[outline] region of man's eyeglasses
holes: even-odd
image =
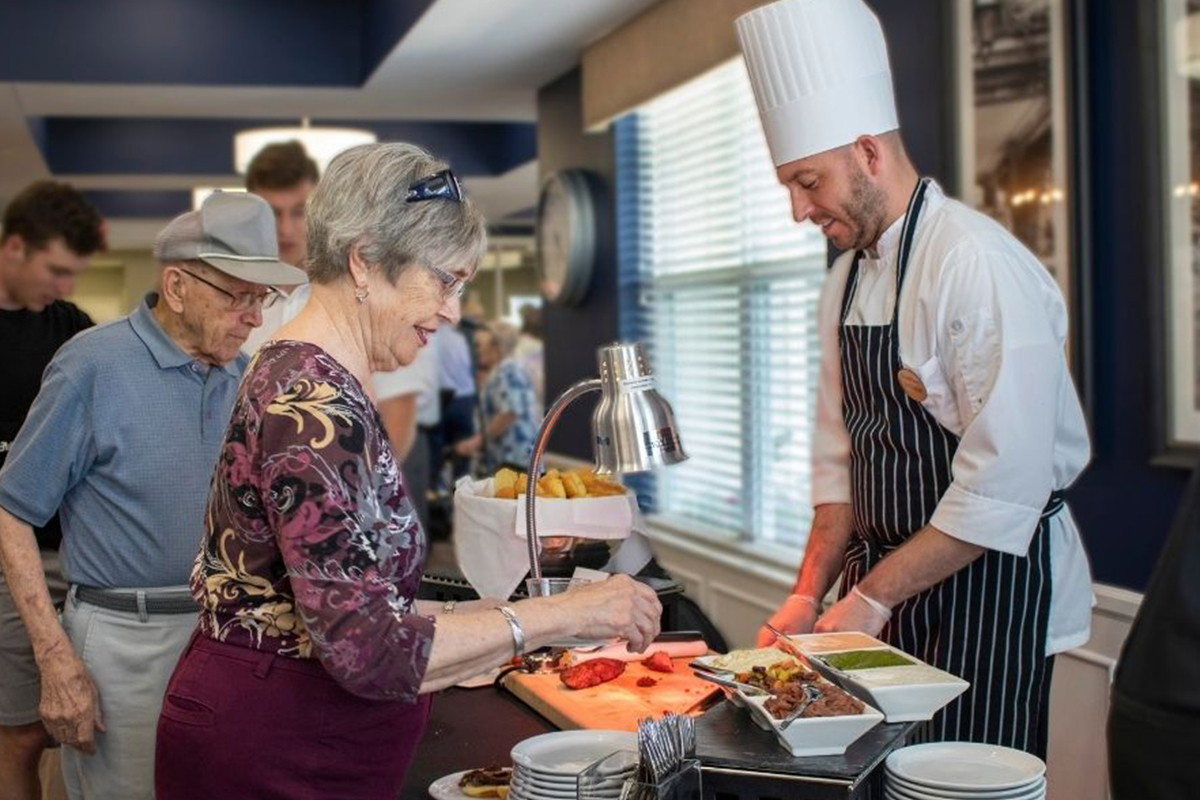
[[[280,295],[279,291],[269,287],[263,292],[254,292],[248,291],[235,294],[208,280],[186,269],[181,269],[180,271],[201,282],[215,289],[227,297],[230,310],[240,312],[248,311],[255,307],[270,308],[276,302]]]
[[[465,280],[434,266],[424,266],[438,278],[441,283],[441,289],[442,295],[445,300],[451,300],[461,298],[465,291],[467,285]]]
[[[458,203],[463,201],[463,194],[460,183],[456,175],[448,168],[433,175],[414,182],[408,187],[406,202],[412,203],[436,199],[443,199]]]

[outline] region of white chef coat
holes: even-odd
[[[416,394],[416,424],[427,427],[437,425],[441,417],[440,402],[438,338],[435,334],[425,346],[419,348],[413,362],[390,372],[375,372],[372,379],[378,403],[410,394]]]
[[[283,297],[269,308],[262,310],[263,323],[257,328],[253,329],[240,350],[251,357],[265,342],[273,338],[277,330],[297,316],[306,304],[310,294],[310,284],[306,283],[296,287],[289,295]]]
[[[954,538],[1008,553],[1025,556],[1050,492],[1070,486],[1091,458],[1085,419],[1066,362],[1067,311],[1058,286],[1043,265],[1018,240],[991,219],[948,197],[931,181],[917,230],[899,308],[898,327],[901,362],[919,375],[929,395],[922,404],[941,425],[961,439],[952,464],[952,481],[929,523]],[[828,276],[820,303],[821,367],[813,448],[812,504],[850,503],[850,436],[843,421],[838,330],[843,297],[853,257],[853,252],[841,255]],[[1064,508],[1050,523],[1053,590],[1047,654],[1061,652],[1087,642],[1094,598],[1088,561],[1070,509]],[[847,325],[887,325],[895,306],[897,253],[904,217],[899,218],[880,238],[875,253],[864,253]]]

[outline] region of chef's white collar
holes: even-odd
[[[905,221],[907,214],[902,214],[881,235],[876,243],[874,256],[869,248],[863,252],[862,264],[873,267],[888,266],[894,266]],[[944,195],[936,181],[931,180],[925,195],[923,217],[927,219],[929,213],[940,207],[945,199]]]

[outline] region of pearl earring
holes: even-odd
[[[367,299],[369,295],[369,288],[365,287],[361,287],[356,291],[355,295],[356,301],[360,304],[364,303]]]

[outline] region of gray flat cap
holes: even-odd
[[[185,213],[172,220],[155,239],[154,256],[161,263],[200,260],[229,275],[255,284],[288,286],[308,282],[304,271],[279,260],[273,210],[264,200],[252,194],[217,191],[206,198],[200,209]]]

